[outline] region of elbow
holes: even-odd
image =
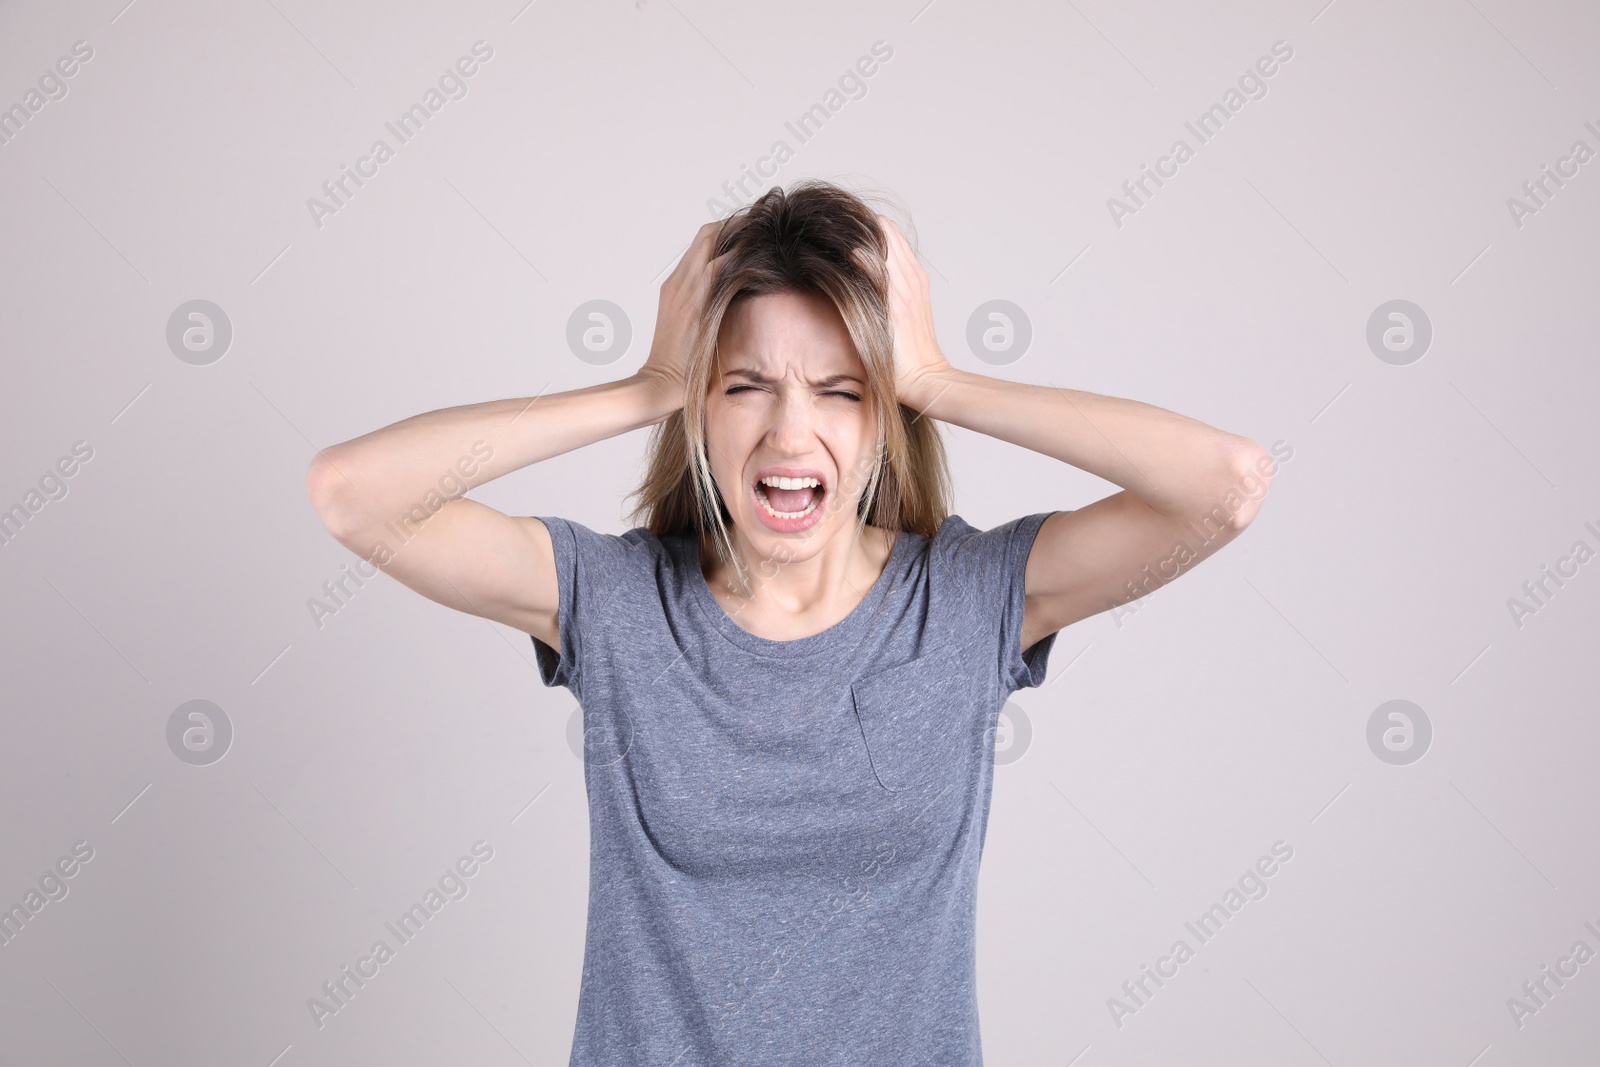
[[[335,539],[347,546],[357,532],[351,499],[352,486],[340,468],[331,448],[319,451],[310,462],[306,476],[306,492],[313,508],[322,524]]]
[[[1229,515],[1229,525],[1236,531],[1243,531],[1256,517],[1269,491],[1271,474],[1276,468],[1276,463],[1266,448],[1249,438],[1231,438],[1225,447],[1228,494],[1226,505]]]

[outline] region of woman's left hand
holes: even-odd
[[[901,402],[920,411],[946,387],[937,380],[952,368],[938,344],[931,307],[929,279],[909,243],[893,219],[879,214],[878,219],[888,245],[888,258],[890,319],[894,337],[894,360],[897,397]]]

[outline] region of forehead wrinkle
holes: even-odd
[[[723,319],[717,350],[719,366],[731,362],[768,367],[804,366],[815,358],[833,365],[837,373],[846,373],[860,358],[842,317],[832,303],[814,294],[772,293],[745,298]]]
[[[806,380],[805,384],[815,387],[823,388],[849,381],[864,385],[864,380],[854,374],[846,373],[838,373],[815,380]],[[775,380],[755,370],[743,366],[722,371],[722,377],[738,376],[762,384],[770,384]]]

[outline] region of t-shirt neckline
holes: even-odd
[[[743,628],[731,617],[711,592],[700,565],[698,536],[686,533],[675,538],[679,563],[687,569],[685,580],[690,588],[693,601],[706,619],[730,642],[752,653],[773,658],[795,658],[831,652],[860,639],[895,580],[901,557],[913,537],[910,531],[897,531],[888,559],[881,572],[860,602],[840,621],[818,633],[791,640],[779,640],[762,637]]]

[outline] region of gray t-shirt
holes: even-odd
[[[994,728],[1008,693],[1043,682],[1054,633],[1021,652],[1025,565],[1044,512],[982,531],[951,515],[932,538],[901,532],[883,573],[850,615],[822,633],[786,642],[757,637],[729,617],[706,585],[693,536],[656,537],[643,528],[607,536],[565,519],[542,517],[552,536],[559,584],[560,652],[533,639],[542,682],[570,689],[583,709],[591,850],[587,930],[571,1067],[902,1067],[975,1067],[982,1063],[975,983],[975,892],[992,787]]]

